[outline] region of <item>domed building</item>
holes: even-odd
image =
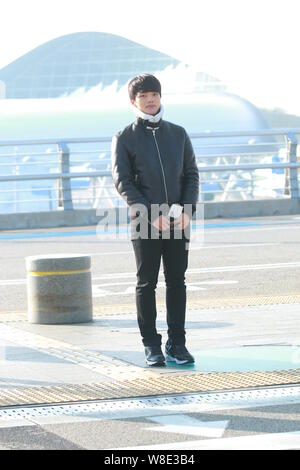
[[[127,94],[127,83],[134,75],[146,72],[155,74],[162,83],[162,101],[165,105],[165,118],[183,125],[191,133],[206,131],[226,131],[249,130],[253,131],[269,127],[260,110],[246,100],[234,95],[226,93],[226,88],[221,81],[202,72],[167,55],[116,35],[99,32],[82,32],[63,36],[50,41],[34,49],[0,70],[0,81],[5,89],[5,99],[1,99],[0,120],[0,139],[21,138],[110,136],[134,119]]]
[[[50,41],[34,49],[0,70],[0,80],[6,84],[6,99],[50,98],[67,97],[75,93],[80,89],[85,93],[97,85],[101,89],[116,83],[118,89],[127,83],[135,74],[146,72],[155,74],[168,68],[172,69],[180,65],[179,61],[167,55],[122,37],[112,34],[100,32],[81,32],[63,36]],[[209,88],[216,90],[224,89],[220,81],[203,73],[195,72],[195,86],[198,91],[205,91]]]

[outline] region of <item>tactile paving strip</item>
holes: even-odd
[[[80,348],[68,343],[49,338],[13,327],[7,324],[0,324],[0,337],[6,340],[23,347],[29,347],[37,351],[46,353],[50,355],[63,359],[87,369],[94,371],[112,379],[131,379],[145,376],[150,377],[157,376],[151,370],[145,369],[106,355]]]
[[[38,387],[22,387],[0,390],[0,407],[4,407],[20,405],[53,404],[125,398],[170,395],[203,392],[233,390],[245,389],[278,385],[300,384],[300,369],[294,370],[268,372],[208,373],[159,375],[141,379],[125,380],[118,380],[110,382],[76,385],[72,384]]]

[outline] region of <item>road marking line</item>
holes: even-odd
[[[109,283],[95,284],[93,283],[92,287],[93,297],[95,298],[108,296],[125,295],[130,295],[135,293],[136,282],[134,280],[130,281],[115,283]],[[186,285],[188,291],[203,291],[208,289],[205,287],[200,287],[200,285],[206,285],[210,286],[217,285],[230,285],[239,283],[235,280],[216,280],[214,281],[205,281],[187,282]],[[121,285],[127,285],[128,287],[122,291],[111,291],[105,289],[108,287],[118,287]],[[165,283],[160,281],[157,285],[157,289],[165,288]]]
[[[11,280],[1,280],[0,282],[0,286],[17,285],[22,285],[27,283],[26,279],[15,279]]]
[[[112,291],[106,291],[102,289],[97,290],[97,286],[94,286],[93,291],[93,295],[92,293],[93,298],[97,298],[109,296],[118,296],[131,295],[135,294],[135,286],[131,286],[126,289],[123,291],[116,291],[118,292]],[[188,285],[187,286],[187,290],[190,291],[203,291],[208,290],[205,288],[196,286]]]
[[[189,269],[186,273],[195,274],[199,273],[222,272],[235,272],[244,271],[274,269],[283,269],[300,268],[300,262],[291,262],[289,263],[275,263],[263,264],[243,265],[239,265],[225,266],[205,268],[199,268]]]
[[[243,265],[221,266],[217,267],[199,268],[189,268],[186,274],[197,274],[215,272],[233,272],[253,270],[278,269],[283,269],[300,268],[300,262],[290,262],[288,263],[277,263],[263,264]],[[117,273],[105,274],[98,276],[94,276],[92,280],[112,279],[121,278],[136,277],[136,272],[125,272],[123,273]]]
[[[169,415],[159,416],[148,418],[152,421],[162,426],[147,427],[146,430],[159,432],[183,434],[215,438],[221,438],[229,423],[229,421],[204,421],[182,414],[183,415],[178,414],[174,415]]]
[[[192,281],[191,283],[187,283],[187,285],[223,285],[236,284],[240,282],[236,280],[213,280],[211,281]]]
[[[113,226],[112,227],[109,234],[106,230],[89,229],[75,230],[71,227],[69,230],[59,231],[57,229],[52,231],[48,229],[47,231],[6,231],[0,234],[0,241],[13,240],[22,240],[43,238],[45,239],[49,238],[93,236],[96,237],[106,235],[105,239],[108,239],[109,235],[117,235],[119,241],[121,235],[127,237],[126,240],[130,240],[129,225],[119,227]],[[237,232],[237,229],[241,229],[244,232],[254,231],[277,230],[281,229],[290,230],[290,225],[299,229],[299,224],[296,222],[282,222],[273,224],[268,222],[269,228],[256,222],[252,223],[246,222],[235,222],[219,224],[213,223],[204,224],[202,219],[197,223],[193,224],[192,231],[194,232],[201,231],[203,232],[208,231],[211,233]],[[229,227],[234,227],[234,230],[229,230]],[[214,228],[218,229],[213,231]]]
[[[197,251],[205,249],[216,249],[233,248],[258,247],[271,246],[275,246],[280,245],[280,242],[254,243],[247,243],[243,244],[239,243],[212,245],[213,246],[206,245],[204,241],[200,246],[191,246],[189,251]],[[87,255],[92,257],[103,256],[120,255],[131,254],[133,253],[132,249],[127,251],[116,251],[96,253],[88,253]]]
[[[280,226],[276,225],[272,227],[268,227],[264,228],[260,227],[255,228],[251,228],[237,227],[237,228],[241,229],[241,232],[249,232],[258,231],[287,230],[291,230],[291,226],[295,230],[300,228],[298,224],[292,224],[289,226]],[[231,230],[227,229],[211,230],[210,229],[206,232],[210,234],[231,233],[237,233],[237,229]]]
[[[207,273],[239,272],[248,271],[258,270],[279,269],[291,269],[300,267],[300,262],[281,263],[258,264],[248,265],[239,265],[225,266],[202,268],[192,268],[188,269],[186,274],[189,275]],[[123,272],[121,273],[111,273],[103,274],[99,276],[93,276],[93,281],[96,281],[106,279],[117,279],[128,278],[132,277],[136,278],[136,272]],[[0,286],[24,284],[26,283],[26,279],[17,279],[15,280],[4,280],[0,281]]]

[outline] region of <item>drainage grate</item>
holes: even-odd
[[[0,407],[19,405],[48,404],[76,402],[138,397],[170,395],[203,392],[247,389],[277,385],[300,384],[300,369],[293,370],[266,372],[206,373],[161,375],[129,380],[117,380],[109,382],[77,385],[72,384],[38,387],[20,387],[0,390]]]
[[[158,397],[110,400],[97,402],[77,403],[70,404],[48,405],[4,408],[0,410],[0,422],[10,420],[29,419],[33,422],[38,422],[39,418],[43,419],[45,424],[45,418],[62,417],[76,417],[76,421],[90,419],[121,419],[133,417],[152,416],[162,412],[164,414],[174,414],[174,412],[200,413],[225,409],[244,408],[251,408],[259,406],[264,406],[294,404],[300,403],[300,386],[285,386],[266,389],[236,391],[226,392],[199,393],[186,395]]]

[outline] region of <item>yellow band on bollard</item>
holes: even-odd
[[[50,276],[69,275],[78,274],[91,272],[91,270],[90,268],[88,269],[73,270],[65,271],[46,272],[39,272],[29,271],[28,274],[32,276],[40,276],[38,277],[46,276]]]

